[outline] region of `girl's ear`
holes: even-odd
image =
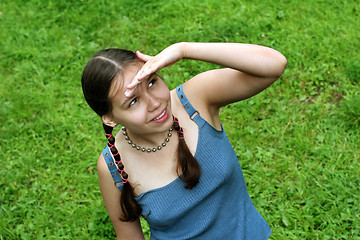
[[[106,114],[101,117],[104,124],[108,126],[113,128],[116,127],[117,124],[114,122],[111,116],[112,115]]]

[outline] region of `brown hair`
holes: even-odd
[[[93,56],[87,64],[83,71],[82,78],[82,87],[85,98],[90,107],[100,116],[111,112],[111,103],[108,97],[109,91],[113,80],[118,74],[122,74],[129,65],[140,62],[135,53],[127,50],[117,49],[108,49],[100,51]],[[187,145],[183,138],[181,128],[175,120],[173,127],[178,131],[179,137],[179,144],[177,149],[178,165],[178,173],[182,172],[181,180],[186,184],[186,188],[191,189],[198,183],[201,172],[200,166],[189,150]],[[135,198],[133,188],[128,181],[124,181],[121,195],[120,204],[123,212],[122,221],[136,221],[141,215],[142,210]],[[109,143],[110,149],[115,159],[121,159],[115,146],[115,137]],[[113,128],[104,124],[103,125],[105,132],[108,136],[112,134]],[[126,174],[123,178],[127,178],[127,173],[122,172]]]

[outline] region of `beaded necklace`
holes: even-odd
[[[127,134],[126,129],[125,127],[122,127],[123,135],[125,136],[125,140],[127,140],[128,144],[129,144],[134,148],[137,150],[141,150],[143,152],[148,152],[146,153],[155,152],[158,150],[160,150],[164,147],[165,147],[167,142],[169,142],[170,138],[172,135],[173,128],[172,127],[170,128],[166,138],[163,143],[162,142],[159,146],[152,148],[147,148],[147,149],[143,147],[136,145],[130,138]]]

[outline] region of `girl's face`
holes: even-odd
[[[124,75],[120,75],[115,78],[111,86],[109,93],[109,97],[111,101],[112,107],[112,112],[102,117],[106,125],[106,120],[110,120],[113,124],[118,123],[126,127],[128,132],[130,132],[134,135],[140,135],[156,133],[161,133],[168,130],[171,126],[173,121],[170,104],[170,91],[162,79],[156,74],[152,74],[137,86],[132,96],[128,98],[125,96],[126,86],[132,81],[136,74],[141,68],[143,64],[138,64],[134,65],[130,65],[125,71]]]

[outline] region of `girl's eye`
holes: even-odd
[[[156,82],[156,78],[152,79],[149,83],[148,87],[152,87],[155,83]]]
[[[138,100],[139,99],[135,98],[130,102],[129,107],[130,107],[135,104]]]

